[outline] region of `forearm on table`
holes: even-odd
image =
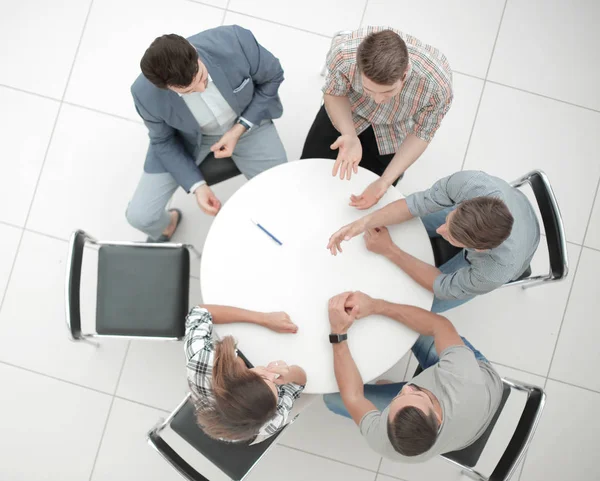
[[[412,133],[410,133],[403,141],[383,174],[381,178],[388,186],[391,186],[400,176],[403,173],[421,156],[428,146],[428,142],[421,139]]]
[[[404,251],[398,247],[394,245],[386,255],[387,258],[399,267],[421,286],[433,292],[434,283],[437,277],[442,273],[438,268],[420,260]]]
[[[218,324],[226,324],[231,323],[244,322],[262,325],[264,318],[264,313],[228,306],[216,305],[201,305],[210,312],[213,319],[213,323]]]
[[[444,317],[414,306],[393,303],[380,299],[375,299],[373,313],[393,319],[401,323],[420,334],[426,336],[434,336],[443,324],[451,322]]]
[[[333,344],[334,366],[334,371],[341,397],[345,404],[347,400],[351,400],[360,397],[364,397],[364,387],[362,379],[355,362],[353,359],[347,342],[342,342],[337,344]]]
[[[391,203],[380,209],[370,214],[365,217],[366,225],[367,229],[397,224],[401,223],[410,219],[413,217],[409,210],[408,206],[405,199],[401,199]]]
[[[335,96],[327,94],[324,94],[324,105],[332,123],[336,129],[343,135],[356,135],[351,107],[348,97],[342,96]]]

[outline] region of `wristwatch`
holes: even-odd
[[[334,344],[336,343],[340,343],[347,340],[349,334],[345,333],[343,334],[330,334],[329,337],[330,343]]]
[[[242,126],[246,128],[246,131],[250,131],[252,128],[252,126],[247,122],[243,119],[242,118],[238,118],[237,123],[241,124]]]

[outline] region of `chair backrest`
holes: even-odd
[[[78,339],[82,338],[81,325],[80,294],[81,277],[83,258],[83,254],[86,240],[89,236],[83,230],[76,230],[71,236],[69,244],[69,252],[66,269],[65,304],[66,322],[72,339]]]
[[[190,481],[210,481],[201,474],[178,454],[160,435],[161,430],[168,426],[190,445],[233,480],[239,481],[245,478],[250,471],[267,452],[289,424],[285,426],[278,432],[269,438],[259,443],[250,445],[246,443],[232,443],[216,440],[205,434],[196,423],[193,406],[189,394],[184,401],[161,427],[152,429],[148,435],[148,441],[177,471]]]
[[[511,439],[499,461],[489,478],[489,481],[506,481],[511,477],[524,455],[532,439],[540,419],[545,403],[546,395],[542,388],[535,386],[522,383],[509,379],[503,379],[503,383],[511,388],[527,392],[528,396],[523,410],[516,428]]]
[[[554,280],[565,278],[568,272],[568,267],[566,247],[566,241],[562,219],[556,198],[547,176],[542,170],[536,170],[528,173],[512,185],[516,187],[526,182],[530,184],[536,199],[540,212],[545,231],[549,253],[550,265],[550,274]]]
[[[474,467],[477,463],[482,453],[504,407],[512,389],[507,385],[503,383],[503,391],[500,403],[487,428],[476,441],[469,446],[463,449],[447,453],[442,454],[443,457],[466,467]]]
[[[542,388],[510,379],[503,378],[503,396],[499,407],[486,431],[471,445],[461,450],[443,454],[442,457],[468,470],[475,466],[482,453],[508,397],[511,390],[516,390],[526,392],[528,397],[517,425],[509,443],[489,478],[488,481],[505,481],[509,479],[522,459],[532,439],[540,419],[544,407],[546,395]],[[418,366],[413,377],[417,376],[423,370]]]

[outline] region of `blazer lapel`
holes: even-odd
[[[200,127],[197,121],[193,115],[185,102],[182,97],[177,94],[176,92],[170,91],[171,104],[173,109],[173,114],[181,120],[182,124],[187,126],[189,125],[194,126],[194,130],[199,133],[200,131]]]
[[[197,49],[200,59],[206,66],[213,82],[221,94],[231,107],[235,111],[237,115],[240,115],[241,109],[236,97],[233,92],[233,88],[225,74],[219,65],[207,54],[201,50]]]

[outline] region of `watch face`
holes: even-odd
[[[347,334],[330,334],[329,337],[330,342],[333,343],[339,343],[347,339]]]

